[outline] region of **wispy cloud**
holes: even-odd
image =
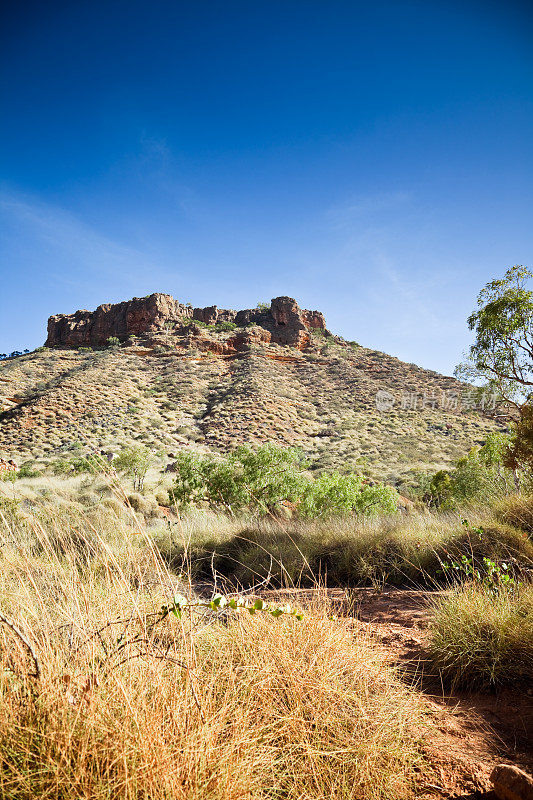
[[[397,213],[399,209],[406,209],[413,200],[412,193],[405,191],[385,193],[373,195],[354,197],[343,205],[329,209],[325,214],[332,229],[350,229],[372,219],[382,218],[391,212]]]
[[[163,280],[168,274],[147,252],[128,246],[103,234],[69,211],[38,199],[3,189],[0,193],[0,212],[5,222],[4,228],[12,233],[5,233],[4,237],[13,252],[19,244],[27,249],[31,246],[49,266],[56,258],[59,268],[49,270],[49,275],[59,282],[74,285],[82,285],[88,280],[93,282],[99,275],[108,279],[110,275],[135,280],[147,275]],[[69,270],[64,269],[64,263],[69,264]]]

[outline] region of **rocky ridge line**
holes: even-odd
[[[220,309],[215,305],[202,308],[194,308],[179,302],[168,294],[155,293],[143,298],[136,298],[116,304],[102,304],[94,311],[80,310],[72,314],[57,314],[49,317],[46,347],[76,348],[82,346],[103,346],[111,336],[123,341],[132,336],[138,336],[158,332],[174,326],[178,329],[195,321],[207,325],[215,325],[225,322],[241,327],[256,325],[262,329],[261,338],[263,342],[291,346],[301,350],[309,345],[311,331],[319,329],[327,333],[324,317],[321,312],[301,309],[293,298],[283,296],[272,299],[270,308],[245,309],[240,311]]]

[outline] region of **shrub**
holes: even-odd
[[[116,348],[120,347],[120,339],[117,337],[112,336],[107,338],[106,343],[107,347],[110,348]]]
[[[490,433],[482,447],[473,447],[467,456],[457,461],[455,468],[449,471],[443,470],[436,473],[428,483],[425,498],[429,505],[444,508],[452,508],[459,504],[479,500],[491,501],[514,490],[515,484],[514,473],[503,464],[510,440],[508,435],[497,433]]]
[[[18,478],[33,478],[41,476],[42,472],[37,469],[33,466],[31,462],[29,462],[21,465],[20,469],[18,471]]]
[[[473,583],[455,591],[448,597],[437,602],[435,609],[435,618],[431,629],[430,654],[434,665],[448,682],[461,687],[478,688],[533,679],[533,589],[531,585],[512,592],[504,591],[495,593],[488,591],[482,586]]]
[[[223,320],[216,323],[214,327],[217,332],[223,332],[235,330],[237,326],[234,322],[230,321],[225,321]]]
[[[265,513],[276,511],[286,502],[297,504],[298,514],[305,518],[355,513],[367,514],[396,511],[396,491],[382,485],[369,485],[359,476],[354,474],[344,475],[333,473],[315,479],[303,473],[307,464],[298,450],[267,444],[255,449],[244,446],[238,448],[225,459],[183,453],[178,455],[175,464],[177,476],[171,492],[171,500],[182,509],[204,503],[216,510],[223,510],[232,514],[245,509]]]
[[[121,472],[130,476],[133,480],[133,487],[136,492],[142,490],[147,472],[153,461],[153,457],[151,451],[145,446],[140,445],[127,448],[121,451],[114,461],[113,464],[117,472]]]
[[[51,466],[53,474],[58,476],[65,475],[77,475],[86,473],[95,474],[103,470],[103,463],[101,459],[96,456],[88,455],[90,456],[67,459],[58,459],[52,462]]]
[[[299,515],[305,518],[315,518],[340,514],[345,515],[353,513],[368,515],[379,513],[394,513],[397,509],[397,494],[395,490],[382,484],[367,485],[362,477],[354,474],[342,475],[336,472],[323,474],[313,481],[309,481],[306,486],[298,510]]]
[[[175,462],[176,478],[171,493],[171,500],[182,509],[205,502],[214,509],[221,509],[231,513],[246,508],[254,510],[268,511],[281,501],[295,499],[300,489],[302,471],[304,464],[301,454],[296,450],[289,448],[280,448],[267,444],[254,450],[245,446],[238,448],[225,459],[199,456],[187,453],[179,453]]]

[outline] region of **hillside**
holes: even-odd
[[[145,298],[49,318],[47,347],[0,362],[0,457],[45,462],[75,449],[114,451],[136,440],[157,450],[164,461],[181,448],[225,450],[241,443],[274,442],[299,446],[309,455],[314,468],[354,468],[391,481],[408,478],[413,471],[432,471],[449,465],[498,426],[487,411],[473,409],[473,398],[465,384],[330,334],[320,312],[301,310],[291,298],[274,298],[270,307],[247,310],[193,309],[166,295],[156,294]]]

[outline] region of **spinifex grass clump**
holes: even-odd
[[[327,610],[297,616],[267,613],[255,602],[240,610],[213,597],[204,609],[189,585],[166,570],[142,528],[134,535],[126,523],[102,515],[76,521],[71,531],[67,518],[49,515],[44,523],[28,516],[3,527],[0,608],[31,644],[38,662],[38,671],[14,628],[0,625],[0,796],[6,800],[70,800],[74,797],[126,800],[232,800],[270,798],[406,799],[414,793],[414,777],[425,773],[418,740],[426,721],[421,702],[396,678],[373,643],[349,629],[343,621],[329,620]],[[84,536],[90,545],[80,559]],[[61,529],[61,548],[55,546]],[[73,552],[67,546],[72,532]]]
[[[459,589],[448,597],[437,602],[431,636],[430,649],[434,664],[446,680],[453,685],[475,688],[533,681],[533,586],[516,586],[511,589],[501,588],[498,592],[480,582],[472,582]]]

